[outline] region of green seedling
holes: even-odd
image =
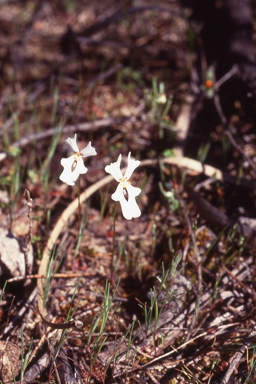
[[[21,360],[21,365],[20,382],[22,383],[26,368],[27,368],[29,358],[32,346],[33,341],[33,337],[31,340],[28,351],[24,357],[24,347],[23,330],[23,325],[21,328],[21,345],[22,349]]]
[[[166,191],[163,186],[163,183],[161,182],[159,182],[159,188],[164,197],[167,199],[169,206],[170,211],[174,212],[179,209],[180,205],[179,200],[175,198],[175,192],[174,188],[169,189],[171,190]]]
[[[124,67],[119,70],[117,74],[117,88],[121,89],[122,90],[128,90],[128,92],[132,92],[133,89],[139,86],[143,86],[144,84],[142,76],[142,72],[139,70],[134,70],[133,68],[129,67]],[[119,100],[122,102],[123,104],[123,100]]]
[[[108,184],[107,188],[105,193],[104,194],[101,188],[100,191],[100,200],[101,204],[100,205],[101,207],[100,211],[100,215],[101,219],[103,219],[105,210],[106,210],[106,204],[107,206],[109,192],[110,184]]]
[[[54,261],[56,261],[57,258],[64,248],[64,242],[59,249],[57,253],[56,250],[57,246],[56,244],[51,253],[49,260],[49,263],[47,268],[47,272],[45,281],[44,298],[44,308],[46,304],[47,303],[50,285],[51,278],[52,268]],[[65,254],[64,250],[63,253],[59,262],[53,274],[57,273],[59,266],[60,266]]]
[[[73,293],[71,300],[71,302],[67,316],[65,321],[66,323],[72,320],[76,310],[80,302],[80,299],[77,304],[71,314],[72,307],[76,293],[78,286],[80,282],[81,278],[79,278]],[[60,339],[58,343],[56,351],[54,357],[53,361],[55,361],[58,355],[63,344],[67,338],[73,331],[74,330],[72,330],[68,332],[66,328],[62,332]],[[57,333],[56,331],[56,335],[57,337]]]
[[[158,86],[156,77],[153,77],[152,82],[152,90],[151,92],[147,90],[144,91],[146,103],[150,111],[150,118],[152,123],[158,125],[158,133],[159,139],[163,139],[164,133],[164,129],[166,128],[172,131],[172,125],[166,118],[172,104],[172,96],[167,97],[165,91],[165,87],[163,82],[160,82]]]
[[[9,174],[5,177],[0,177],[0,184],[3,190],[7,191],[9,197],[9,201],[6,205],[9,211],[10,221],[11,225],[14,218],[16,204],[20,196],[22,180],[25,172],[26,164],[21,165],[21,161],[20,150],[13,156],[14,160],[13,164],[9,170]]]
[[[82,239],[83,239],[84,232],[86,228],[88,221],[88,208],[84,209],[83,217],[81,218],[80,223],[78,234],[77,242],[75,248],[73,258],[73,262],[78,254]]]
[[[120,242],[118,242],[118,249],[119,247],[118,255],[116,259],[115,264],[113,267],[113,272],[116,273],[119,266],[122,255],[126,255],[125,256],[126,265],[129,266],[129,261],[127,256],[128,254],[126,247],[127,245],[127,240],[125,236],[123,240],[120,244]]]
[[[251,360],[249,365],[249,369],[248,374],[246,380],[242,383],[245,384],[249,383],[248,379],[249,380],[251,377],[253,380],[254,381],[249,381],[254,384],[255,384],[256,380],[256,361],[255,356],[256,350],[254,347],[252,353],[253,358]],[[254,375],[254,377],[251,376]]]
[[[59,90],[57,86],[54,91],[53,98],[53,105],[51,119],[51,124],[54,124],[55,123],[57,111],[59,98]]]
[[[60,128],[58,129],[57,129],[55,134],[53,137],[48,149],[47,155],[41,166],[40,173],[40,180],[43,186],[45,194],[49,194],[49,190],[50,170],[50,164],[55,153],[58,143],[62,130],[61,128]],[[63,127],[65,123],[61,123],[63,124],[60,124],[60,127]]]
[[[199,148],[198,151],[197,159],[203,164],[204,164],[207,156],[209,152],[211,145],[210,141],[206,142],[208,143],[202,143]]]
[[[119,284],[120,278],[117,283],[116,287],[111,298],[110,297],[110,285],[107,280],[106,282],[104,294],[104,301],[103,306],[96,314],[93,319],[91,328],[88,337],[88,345],[90,344],[93,334],[95,330],[98,326],[100,327],[98,336],[93,345],[92,349],[93,355],[91,363],[91,368],[92,368],[108,336],[103,337],[103,333],[105,329],[107,323],[114,297],[116,293]]]
[[[0,301],[1,303],[4,293],[7,283],[7,281],[5,281],[2,291],[0,297]]]

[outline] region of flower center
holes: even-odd
[[[123,178],[120,178],[119,181],[122,185],[124,190],[126,187],[126,183],[128,182],[127,177]]]
[[[128,182],[130,185],[131,183],[128,179],[127,181],[127,177],[124,177],[119,179],[120,184],[122,184],[123,190],[123,194],[125,197],[127,201],[128,199],[128,192],[126,187]]]
[[[75,156],[74,161],[71,168],[71,172],[73,172],[76,168],[78,159],[82,157],[82,154],[77,152],[75,152]]]

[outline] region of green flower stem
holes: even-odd
[[[111,282],[113,282],[113,278],[114,268],[114,262],[115,246],[115,230],[116,218],[117,202],[115,204],[113,216],[113,230],[112,247],[112,254],[111,271]]]
[[[79,231],[80,233],[81,221],[81,204],[80,199],[81,191],[80,176],[79,174],[78,181],[78,225]]]

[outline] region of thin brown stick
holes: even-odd
[[[249,346],[256,335],[256,325],[255,325],[249,334],[247,338],[242,346],[238,352],[237,352],[232,356],[230,364],[228,369],[224,377],[221,382],[221,384],[226,384],[228,383],[231,376],[237,368],[240,362],[240,361],[246,350]]]
[[[223,265],[222,267],[226,272],[228,274],[235,280],[238,284],[239,285],[251,296],[252,296],[255,301],[255,295],[253,293],[255,292],[250,292],[247,288],[243,283],[243,282],[239,280],[236,276]]]
[[[31,267],[29,264],[28,255],[32,240],[32,200],[30,196],[30,192],[26,189],[25,188],[24,195],[24,196],[27,202],[28,209],[29,229],[29,230],[24,239],[23,250],[25,258],[25,275],[31,273]]]
[[[93,122],[88,122],[74,125],[70,125],[63,127],[56,127],[43,131],[37,132],[21,138],[17,141],[10,146],[12,147],[23,148],[35,141],[43,140],[56,134],[59,132],[65,133],[80,132],[84,132],[98,129],[105,128],[110,126],[127,120],[127,118],[119,120],[110,118],[108,119],[97,120]],[[3,152],[4,153],[0,153],[0,162],[4,160],[7,156],[7,153]]]
[[[85,272],[83,273],[79,272],[81,273],[66,273],[68,274],[62,273],[56,273],[52,275],[51,274],[51,278],[67,278],[67,279],[75,277],[81,277],[94,276],[92,275],[94,274]],[[7,283],[17,282],[20,281],[28,279],[33,279],[46,278],[46,275],[40,274],[42,275],[36,274],[30,274],[32,275],[21,276],[15,277],[8,280],[7,279]]]

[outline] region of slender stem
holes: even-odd
[[[80,233],[81,221],[81,205],[80,201],[81,189],[80,180],[80,176],[79,174],[78,181],[78,225],[79,231]]]
[[[114,266],[114,262],[115,246],[115,229],[116,219],[116,215],[117,203],[115,203],[113,218],[113,229],[112,246],[112,253],[111,270],[111,282],[113,282],[113,278]]]

